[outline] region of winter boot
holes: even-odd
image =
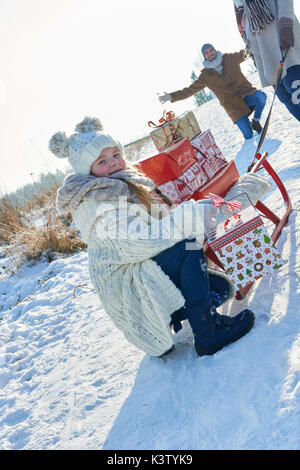
[[[259,121],[253,119],[251,123],[251,125],[252,129],[256,131],[259,135],[262,131],[263,130],[261,125]]]
[[[227,301],[230,298],[234,297],[235,293],[235,288],[231,281],[225,273],[211,269],[208,269],[208,275],[210,287],[210,294],[211,298],[212,306],[217,308]],[[187,319],[187,312],[185,306],[170,315],[172,319],[170,324],[173,328],[175,333],[181,330],[182,326],[181,322]]]
[[[227,316],[218,314],[215,308],[207,302],[205,302],[200,306],[187,308],[188,319],[194,334],[194,346],[198,356],[211,355],[222,349],[225,346],[237,340],[249,332],[254,324],[255,318],[253,312],[247,309],[244,310],[234,317]]]

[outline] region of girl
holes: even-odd
[[[214,225],[214,217],[218,211],[208,200],[196,202],[192,200],[172,208],[172,203],[163,195],[164,204],[158,202],[156,198],[157,193],[154,183],[136,170],[124,157],[121,144],[102,132],[102,125],[98,119],[87,117],[75,129],[75,133],[68,138],[65,133],[58,132],[50,139],[49,148],[57,157],[67,157],[75,172],[66,178],[57,195],[57,205],[59,214],[71,211],[75,223],[88,247],[90,277],[105,310],[115,324],[123,333],[128,341],[152,356],[161,356],[173,349],[173,336],[171,327],[177,332],[181,327],[181,320],[188,319],[193,331],[195,348],[200,356],[213,353],[247,333],[253,325],[255,315],[247,309],[233,318],[220,315],[214,309],[232,295],[232,287],[227,277],[221,273],[207,272],[204,254],[202,249],[204,232]]]

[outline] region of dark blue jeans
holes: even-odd
[[[296,65],[287,69],[287,73],[285,77],[281,81],[278,88],[277,95],[279,99],[286,107],[291,114],[300,122],[300,103],[293,102],[293,93],[295,99],[299,100],[300,96],[299,89],[300,85],[298,84],[297,88],[292,88],[293,83],[296,81],[300,81],[300,65]]]
[[[172,314],[172,321],[175,332],[178,332],[181,328],[181,321],[188,318],[192,327],[196,324],[201,313],[204,313],[212,307],[217,307],[227,300],[230,294],[231,284],[228,278],[213,272],[207,273],[205,258],[204,253],[199,244],[198,245],[195,239],[181,241],[152,258],[161,268],[181,291],[186,301],[184,306]]]
[[[255,111],[253,119],[259,121],[261,117],[266,101],[266,94],[259,89],[257,92],[251,95],[245,96],[244,99],[246,103],[250,107],[255,106]],[[246,115],[241,118],[235,123],[239,128],[243,134],[245,139],[250,139],[253,135],[253,131],[249,121],[248,115]]]
[[[204,253],[200,246],[195,239],[190,240],[184,239],[173,246],[163,251],[153,258],[152,258],[161,268],[181,291],[185,299],[185,306],[173,313],[172,318],[174,322],[175,333],[181,328],[180,321],[188,317],[188,309],[199,309],[199,314],[202,310],[206,311],[211,306],[211,297],[210,286]]]
[[[153,258],[152,258],[170,278],[173,282],[181,291],[186,301],[185,308],[192,307],[200,304],[204,301],[210,300],[210,288],[204,253],[202,249],[195,239],[189,240],[185,239],[177,243],[173,246],[163,251]]]

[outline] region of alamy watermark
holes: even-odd
[[[96,231],[98,238],[102,239],[125,240],[181,240],[190,236],[195,237],[199,240],[203,238],[204,231],[205,209],[205,205],[192,202],[184,203],[166,213],[164,207],[156,204],[152,205],[149,212],[143,204],[130,203],[125,196],[121,196],[117,202],[108,202],[99,206],[96,215],[98,220],[96,226]]]
[[[294,80],[292,84],[292,89],[296,89],[292,94],[292,103],[296,105],[299,105],[300,103],[300,80]]]

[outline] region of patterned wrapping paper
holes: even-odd
[[[201,163],[203,163],[203,167],[209,175],[210,178],[214,176],[218,171],[228,164],[228,163],[215,141],[214,138],[209,129],[208,130],[199,135],[198,135],[191,140],[191,144],[196,154],[196,156]]]
[[[238,289],[246,286],[265,275],[269,275],[281,267],[283,264],[280,254],[267,232],[260,216],[257,216],[244,223],[240,223],[220,237],[214,240],[209,242],[209,245],[216,254],[229,277]]]
[[[178,176],[178,181],[185,183],[192,191],[192,195],[195,192],[202,186],[210,179],[209,173],[203,168],[203,164],[199,162],[195,162],[190,168],[179,177]]]
[[[188,199],[192,197],[192,195],[210,179],[209,172],[203,168],[203,163],[195,162],[191,167],[180,176],[176,179],[168,182],[159,186],[158,187],[162,193],[166,194],[173,202],[179,203]]]
[[[187,185],[183,183],[178,180],[173,180],[158,186],[158,188],[162,193],[170,198],[174,203],[179,204],[179,203],[190,199],[194,191],[190,189]]]
[[[192,138],[201,133],[201,128],[200,130],[199,124],[193,112],[189,111],[171,121],[156,129],[149,133],[157,149],[160,151],[164,150],[171,145],[173,145],[177,141],[185,137],[191,140]]]
[[[209,129],[190,142],[198,160],[192,164],[189,168],[175,179],[159,186],[160,190],[176,203],[179,203],[188,199],[197,191],[213,178],[217,172],[229,164],[223,156],[220,150],[217,146]],[[201,153],[197,149],[201,148]]]

